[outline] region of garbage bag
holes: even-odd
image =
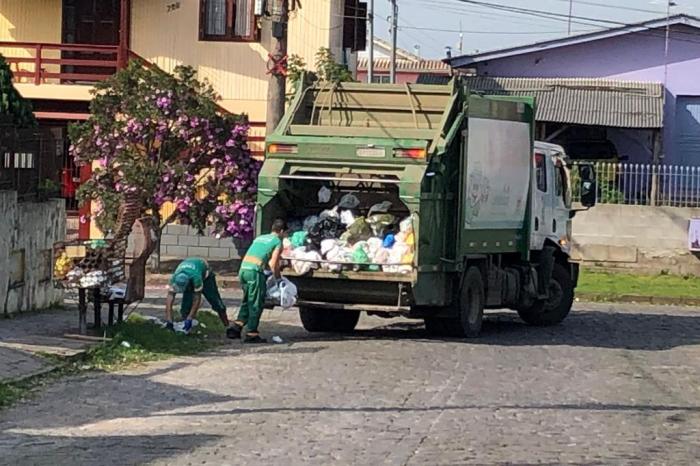
[[[359,241],[364,241],[368,239],[372,236],[371,228],[367,223],[365,217],[359,217],[353,224],[348,227],[346,232],[341,236],[341,240],[343,240],[350,244],[353,244]]]
[[[313,215],[306,218],[303,223],[303,230],[306,231],[310,231],[320,220],[318,216]]]
[[[371,207],[368,213],[368,216],[371,216],[376,213],[387,213],[390,208],[391,208],[392,204],[390,201],[383,201],[383,202],[375,204]]]
[[[406,233],[413,232],[413,226],[412,217],[407,217],[400,222],[400,231]]]
[[[358,207],[361,201],[352,193],[348,193],[343,196],[338,203],[338,207],[342,209],[354,209]]]
[[[270,277],[267,282],[267,301],[271,301],[285,309],[293,307],[296,303],[298,291],[295,285],[287,279],[283,277],[278,280],[273,277]]]
[[[337,247],[339,247],[338,244],[338,240],[332,239],[326,239],[322,241],[321,242],[321,248],[320,246],[321,255],[325,257],[329,252]]]
[[[392,233],[390,233],[385,236],[383,243],[383,247],[387,249],[391,249],[395,243],[396,241],[395,235]]]
[[[297,248],[305,245],[308,236],[308,232],[304,231],[298,231],[293,234],[290,240],[293,248]]]
[[[390,214],[385,213],[383,214],[375,214],[367,218],[367,222],[370,226],[374,235],[377,236],[381,236],[385,229],[394,224],[396,218]]]
[[[321,204],[325,204],[329,202],[331,198],[332,192],[330,189],[325,186],[322,186],[318,192],[318,202]]]
[[[355,217],[352,211],[348,210],[344,210],[340,213],[340,217],[341,223],[342,223],[347,226],[352,225],[355,221]]]
[[[323,221],[324,220],[330,218],[335,219],[339,219],[340,215],[338,211],[338,207],[337,206],[330,209],[324,210],[319,216],[319,220]]]
[[[321,250],[321,241],[328,239],[338,239],[346,229],[345,225],[342,224],[338,218],[328,217],[314,225],[309,231],[308,238],[313,246],[318,250]]]
[[[369,254],[370,258],[374,257],[377,252],[382,248],[383,244],[382,238],[378,238],[374,237],[367,240],[368,252],[368,256]]]

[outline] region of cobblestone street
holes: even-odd
[[[269,335],[281,335],[288,344],[243,349],[237,342],[206,356],[166,360],[119,373],[91,373],[61,381],[44,390],[37,398],[0,413],[0,464],[17,465],[167,464],[458,464],[696,464],[700,454],[700,317],[697,310],[624,306],[582,305],[559,327],[543,329],[525,327],[513,314],[490,314],[481,339],[468,341],[429,339],[419,322],[365,318],[358,333],[348,337],[306,334],[293,313],[269,313],[262,329]]]

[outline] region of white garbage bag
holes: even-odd
[[[287,279],[283,277],[279,280],[277,280],[273,277],[269,277],[267,284],[267,301],[274,302],[275,305],[278,305],[285,309],[288,309],[292,307],[296,304],[298,290],[294,284]]]
[[[330,189],[325,186],[322,186],[318,192],[318,202],[321,204],[325,204],[329,202],[331,198],[332,192]]]

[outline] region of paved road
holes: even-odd
[[[272,314],[265,323],[266,329],[291,343],[250,349],[235,343],[211,355],[165,361],[117,374],[92,373],[58,382],[32,401],[0,414],[0,464],[16,465],[151,464],[165,465],[234,464],[561,464],[697,464],[700,453],[700,310],[581,305],[564,325],[548,329],[527,328],[510,314],[492,314],[485,325],[483,338],[469,342],[429,339],[420,325],[409,321],[365,318],[359,333],[349,338],[305,334],[293,313]]]

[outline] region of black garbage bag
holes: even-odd
[[[328,217],[320,221],[309,230],[307,238],[308,244],[315,250],[320,250],[321,244],[322,241],[328,239],[337,239],[346,231],[346,226],[338,218]]]

